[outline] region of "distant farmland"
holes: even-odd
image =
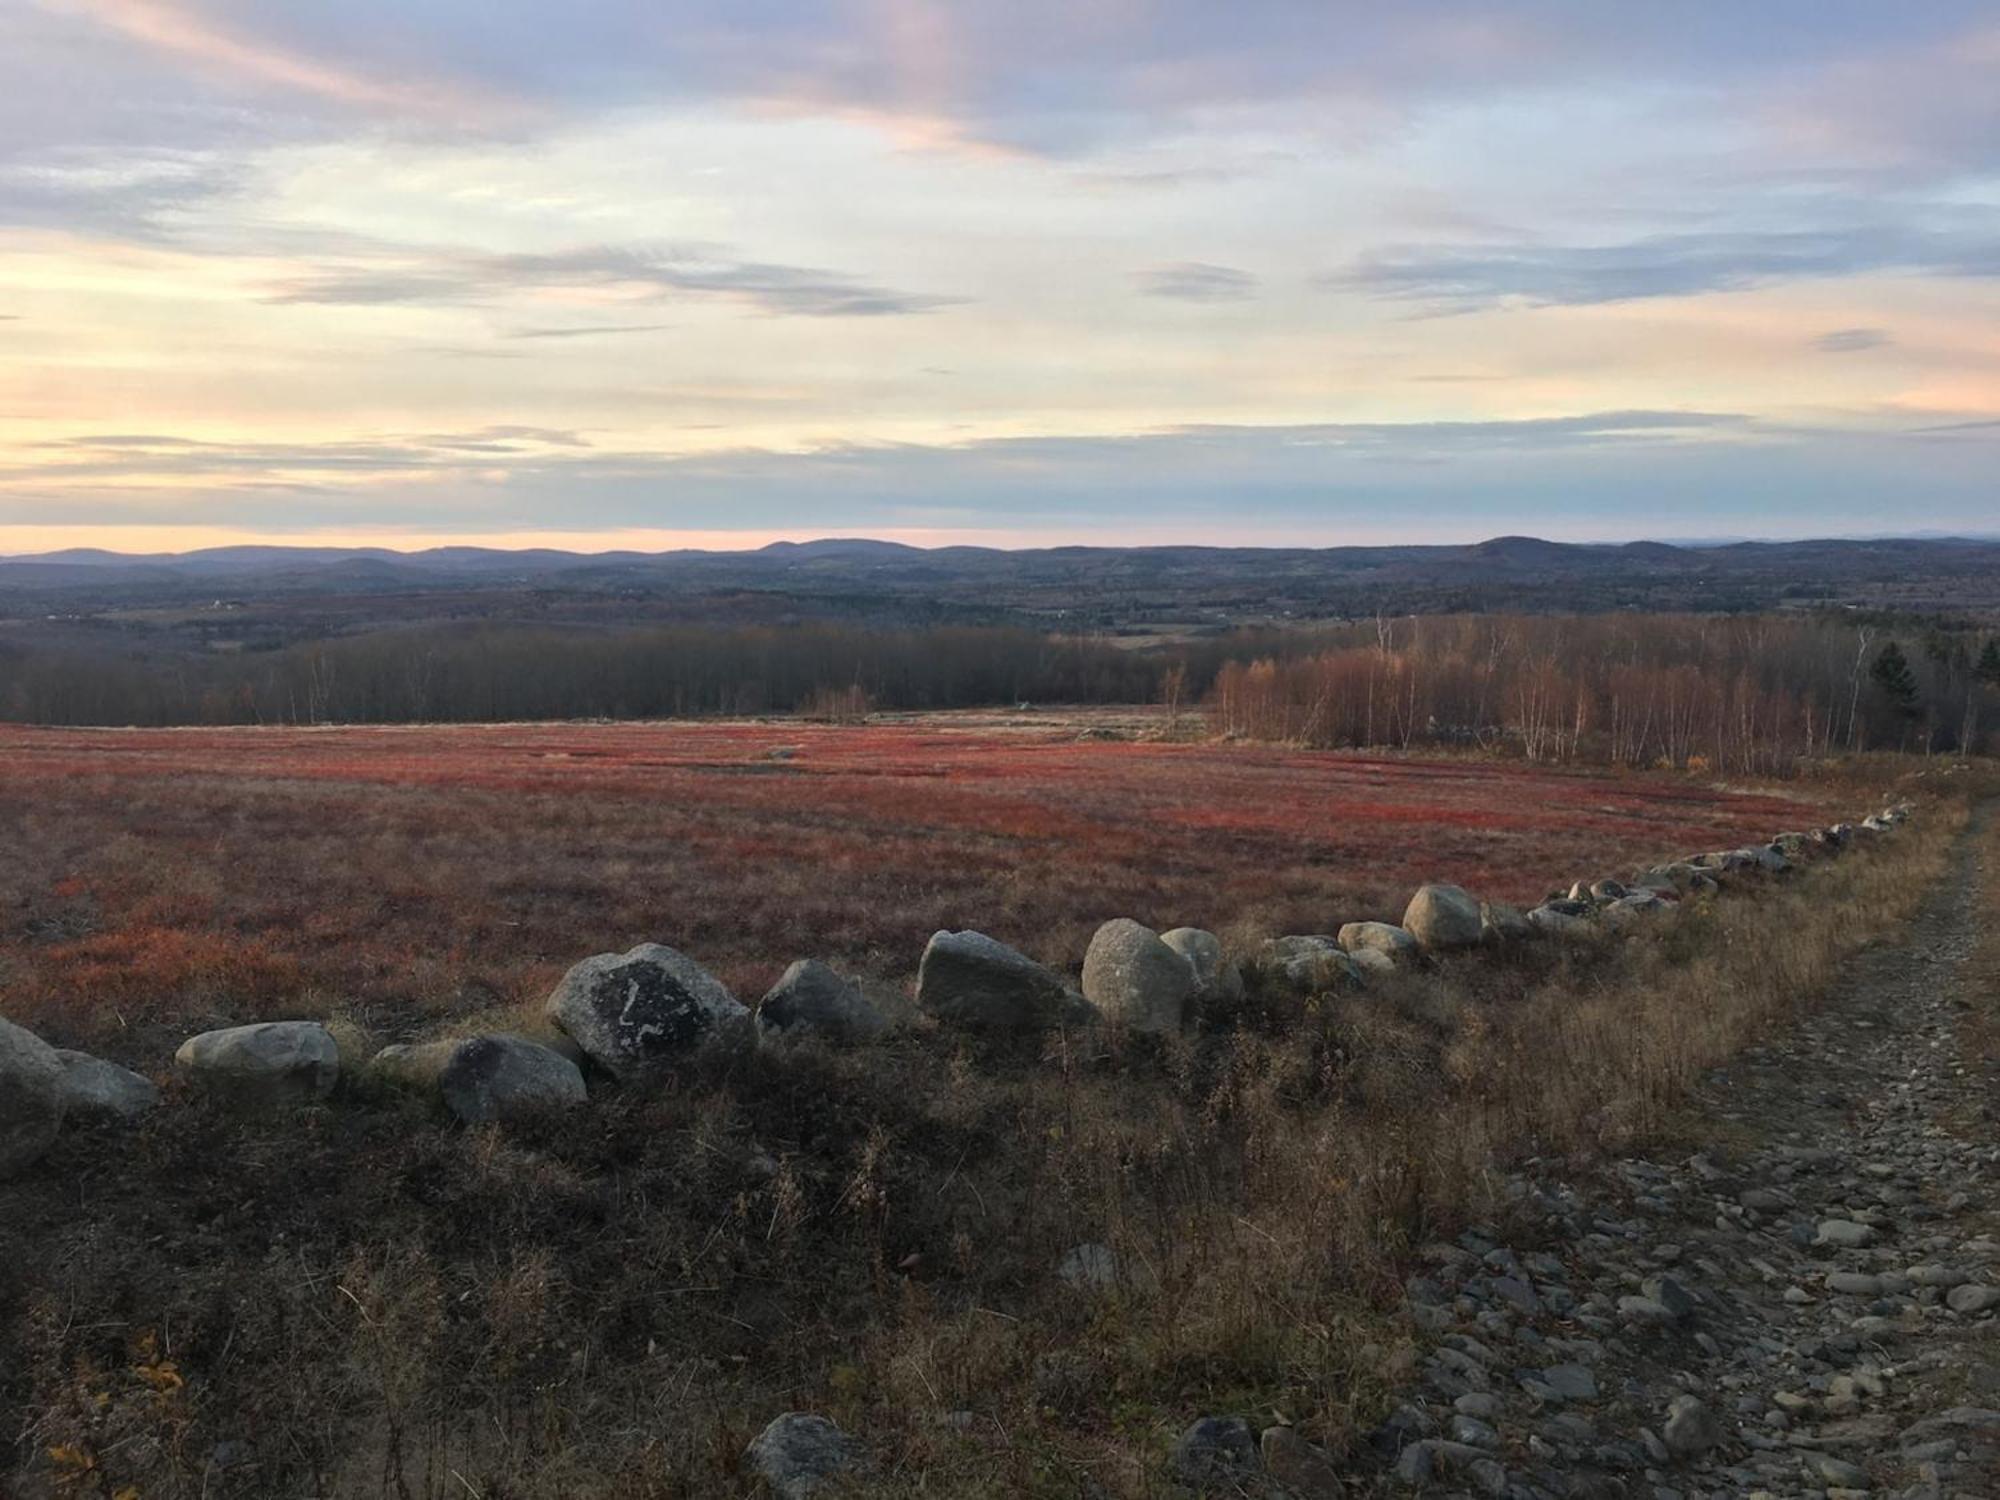
[[[905,980],[934,928],[975,926],[1056,964],[1075,964],[1098,920],[1124,913],[1159,928],[1191,923],[1241,939],[1396,914],[1415,883],[1440,877],[1496,898],[1530,902],[1560,880],[1775,832],[1814,815],[1798,797],[1733,793],[1675,777],[1570,773],[1488,761],[1384,758],[1263,746],[1086,738],[1061,718],[1023,727],[943,718],[856,728],[766,722],[303,730],[74,731],[0,728],[0,813],[11,855],[0,867],[0,980],[18,1017],[117,1048],[119,1035],[189,1018],[353,1010],[390,1035],[448,1015],[536,998],[577,957],[655,939],[688,949],[752,1002],[791,958],[816,955],[885,979]]]

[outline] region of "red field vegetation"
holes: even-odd
[[[1074,964],[1098,921],[1122,913],[1158,927],[1198,924],[1241,938],[1396,915],[1414,884],[1444,878],[1497,898],[1531,902],[1558,882],[1773,832],[1813,817],[1812,792],[1747,794],[1669,776],[1585,774],[1490,761],[1384,758],[1249,745],[1079,738],[1074,723],[1011,728],[937,720],[867,727],[740,723],[122,731],[0,729],[0,989],[11,1015],[60,1037],[130,1051],[151,1027],[299,1012],[355,1012],[391,1035],[435,1017],[534,999],[577,957],[653,939],[690,950],[751,1001],[791,959],[813,954],[886,979],[907,978],[933,929],[972,925],[1057,964]]]

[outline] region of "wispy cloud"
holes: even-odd
[[[508,332],[505,337],[517,340],[560,340],[646,333],[671,329],[674,325],[666,323],[644,323],[638,324],[571,326],[525,328]]]
[[[584,288],[621,293],[636,301],[702,298],[735,302],[767,314],[821,317],[911,316],[951,305],[963,299],[899,292],[824,269],[731,259],[721,246],[594,246],[552,253],[459,256],[410,267],[355,267],[317,272],[276,283],[263,300],[277,304],[390,305],[394,304],[473,302],[515,293]]]
[[[1135,273],[1133,278],[1140,291],[1149,296],[1192,302],[1220,302],[1248,300],[1255,295],[1258,283],[1254,275],[1232,267],[1200,262],[1179,262],[1154,267]]]
[[[1821,352],[1832,353],[1861,352],[1889,346],[1895,341],[1885,329],[1858,327],[1829,331],[1812,340],[1813,347]]]
[[[1880,270],[1968,277],[2000,276],[2000,213],[1983,225],[1943,231],[1876,226],[1772,232],[1726,232],[1666,235],[1607,245],[1490,244],[1465,246],[1416,245],[1382,248],[1319,280],[1324,287],[1417,302],[1435,310],[1463,312],[1511,303],[1533,306],[1573,306],[1744,289],[1775,282],[1842,277]]]
[[[170,0],[68,0],[72,9],[143,45],[161,51],[208,75],[372,111],[457,122],[483,115],[519,114],[496,94],[470,90],[444,75],[410,78],[337,61],[333,50],[292,47],[228,25],[204,14],[198,5],[174,3]]]

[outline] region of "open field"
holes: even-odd
[[[442,1018],[538,998],[576,958],[655,939],[693,952],[753,1002],[790,959],[815,955],[887,980],[907,979],[932,930],[974,926],[1060,966],[1076,964],[1097,922],[1123,913],[1160,929],[1189,922],[1243,939],[1398,914],[1411,888],[1427,879],[1450,879],[1493,898],[1532,902],[1555,882],[1771,833],[1809,819],[1830,794],[1808,787],[1764,794],[1717,790],[1679,777],[1573,773],[1491,761],[1398,759],[1259,746],[1118,739],[1143,717],[936,717],[854,728],[766,722],[306,730],[60,731],[0,728],[0,817],[10,857],[0,865],[0,984],[16,1017],[73,1041],[142,1056],[149,1027],[343,1010],[394,1037]]]
[[[1499,817],[1513,820],[1484,869],[1504,885],[1553,857],[1601,869],[1620,830],[1627,853],[1793,806],[1676,785],[1204,746],[1089,742],[991,726],[784,733],[799,771],[754,775],[772,726],[257,737],[168,736],[9,736],[9,815],[41,851],[67,850],[65,874],[8,872],[9,953],[8,1010],[39,994],[52,1039],[94,1029],[164,1085],[163,1106],[134,1125],[67,1125],[44,1163],[1,1185],[0,1490],[30,1500],[95,1495],[254,1500],[277,1496],[655,1500],[761,1494],[743,1449],[779,1411],[822,1412],[869,1447],[875,1495],[1166,1497],[1173,1436],[1208,1411],[1282,1418],[1360,1477],[1381,1472],[1369,1435],[1422,1364],[1398,1291],[1424,1241],[1507,1220],[1502,1173],[1523,1156],[1557,1164],[1659,1138],[1699,1071],[1800,1016],[1863,946],[1894,937],[1951,861],[1963,808],[1942,785],[1909,829],[1781,881],[1747,880],[1616,942],[1542,943],[1423,966],[1307,1002],[1261,993],[1241,1015],[1165,1039],[1105,1033],[994,1041],[918,1023],[868,1047],[777,1046],[705,1055],[656,1088],[596,1087],[589,1109],[508,1129],[462,1127],[357,1075],[325,1103],[272,1119],[240,1116],[175,1076],[165,1059],[206,1010],[333,1006],[335,989],[288,999],[285,987],[413,940],[411,909],[476,930],[468,952],[536,994],[538,950],[490,941],[535,908],[526,896],[489,914],[511,838],[605,860],[760,811],[771,841],[800,837],[806,807],[875,807],[864,831],[941,829],[938,865],[969,866],[962,849],[1050,841],[1023,870],[1064,870],[1062,928],[1021,934],[1049,952],[1133,870],[1079,858],[1108,829],[1159,870],[1202,842],[1162,815],[1178,805],[1233,811],[1252,826],[1174,897],[1258,919],[1255,879],[1291,805],[1321,837],[1364,826],[1395,869]],[[181,971],[110,945],[119,933],[188,931],[181,953],[242,947],[241,911],[263,913],[260,966]],[[569,895],[536,942],[601,948],[626,905],[595,913]],[[1123,1269],[1115,1292],[1081,1296],[1054,1273],[1068,1249],[1102,1242]],[[392,966],[370,1020],[493,1003],[489,994],[398,1001]],[[651,861],[603,887],[643,916]],[[818,799],[732,802],[740,789],[813,786]],[[107,943],[86,993],[80,966],[91,913]],[[1431,809],[1405,829],[1363,809]],[[1335,902],[1338,866],[1301,864]],[[1569,819],[1604,819],[1588,852]],[[742,899],[766,861],[715,897]]]

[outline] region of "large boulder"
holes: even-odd
[[[159,1089],[148,1079],[128,1069],[86,1053],[59,1049],[56,1054],[62,1066],[62,1088],[65,1098],[65,1112],[68,1117],[131,1120],[143,1115],[158,1103]]]
[[[1360,986],[1363,974],[1353,958],[1340,948],[1334,939],[1320,935],[1295,935],[1268,940],[1258,951],[1254,967],[1264,988],[1301,999]]]
[[[490,1035],[463,1040],[451,1050],[439,1075],[439,1091],[452,1114],[465,1123],[508,1122],[580,1106],[587,1098],[583,1075],[574,1062],[545,1046],[517,1036]]]
[[[972,931],[939,931],[930,939],[920,962],[917,992],[918,1007],[948,1024],[998,1031],[1038,1030],[1089,1018],[1085,1003],[1053,971],[991,937]]]
[[[1393,960],[1416,957],[1417,949],[1416,939],[1402,926],[1377,921],[1348,922],[1339,929],[1336,940],[1342,950],[1352,955],[1365,951],[1377,952]]]
[[[317,1022],[293,1021],[260,1023],[214,1030],[191,1037],[175,1052],[175,1064],[190,1078],[224,1103],[251,1107],[315,1102],[330,1094],[340,1073],[340,1051],[331,1033]]]
[[[1536,930],[1547,937],[1568,941],[1587,940],[1596,930],[1588,918],[1561,908],[1551,902],[1528,911],[1527,920]]]
[[[760,1030],[768,1033],[818,1036],[837,1043],[859,1043],[875,1038],[888,1029],[888,1021],[866,996],[859,984],[846,978],[821,961],[806,959],[793,962],[758,1005],[757,1020]]]
[[[1182,926],[1162,933],[1160,940],[1183,958],[1193,972],[1194,980],[1191,1008],[1197,1011],[1229,1008],[1240,1004],[1245,995],[1245,985],[1240,967],[1226,956],[1220,940],[1210,931]]]
[[[65,1114],[64,1068],[56,1051],[31,1032],[0,1019],[0,1179],[15,1175],[39,1160],[56,1138]]]
[[[803,1412],[789,1412],[773,1420],[750,1444],[747,1454],[753,1468],[782,1500],[807,1500],[823,1492],[837,1492],[844,1479],[868,1468],[865,1447],[827,1418]]]
[[[1491,943],[1511,943],[1531,938],[1537,935],[1537,929],[1518,908],[1504,903],[1486,902],[1481,904],[1482,932],[1484,941]]]
[[[366,1070],[376,1081],[441,1100],[454,1116],[467,1123],[505,1123],[575,1107],[588,1098],[578,1061],[546,1043],[508,1033],[387,1046],[370,1059]]]
[[[739,1042],[750,1034],[751,1012],[700,964],[669,946],[644,943],[623,954],[602,954],[583,960],[569,970],[545,1003],[548,1018],[580,1047],[588,1058],[615,1078],[628,1079],[660,1066],[687,1058],[712,1041]]]
[[[1672,903],[1664,899],[1655,891],[1641,889],[1608,904],[1603,911],[1604,921],[1615,930],[1620,930],[1646,918],[1665,912]]]
[[[1150,929],[1130,918],[1116,918],[1100,926],[1088,947],[1082,971],[1082,993],[1105,1017],[1142,1032],[1161,1034],[1177,1031],[1184,1024],[1195,985],[1195,974],[1189,963]]]
[[[1476,946],[1482,941],[1483,928],[1479,901],[1460,887],[1447,884],[1427,884],[1417,891],[1410,902],[1401,924],[1425,950],[1438,951]]]

